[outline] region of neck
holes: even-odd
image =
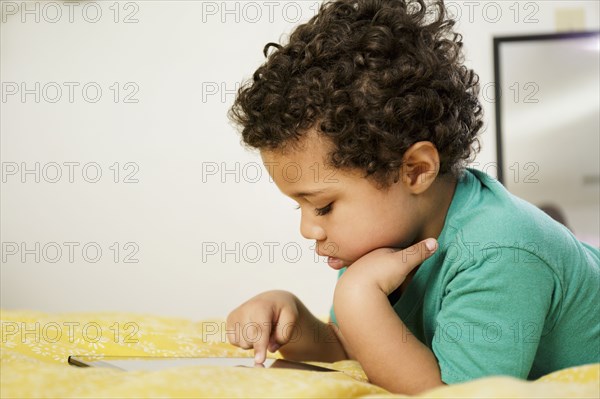
[[[457,183],[457,179],[453,175],[449,174],[450,175],[438,177],[431,187],[428,191],[428,205],[425,210],[427,217],[423,229],[416,242],[432,237],[438,239],[442,231],[448,211],[454,195]]]

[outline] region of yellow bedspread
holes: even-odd
[[[13,311],[3,310],[0,314],[2,326],[1,349],[0,398],[139,397],[253,397],[257,398],[282,397],[363,397],[368,398],[399,397],[369,383],[359,365],[353,361],[344,361],[331,364],[315,363],[340,370],[341,374],[283,369],[237,368],[197,366],[151,372],[145,371],[131,372],[94,368],[79,368],[67,365],[67,356],[74,354],[100,355],[207,356],[250,356],[251,352],[231,346],[226,341],[224,320],[207,320],[196,322],[184,319],[125,313],[74,313],[54,314],[29,311]],[[533,382],[528,382],[506,377],[490,377],[425,392],[418,397],[450,397],[454,398],[511,397],[559,398],[570,397],[600,398],[600,363],[558,371]]]

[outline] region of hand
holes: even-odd
[[[232,311],[227,318],[227,338],[231,344],[246,349],[254,348],[255,356],[255,363],[262,364],[266,358],[266,351],[275,352],[282,346],[286,345],[292,337],[299,317],[298,299],[292,294],[286,291],[268,291],[255,296]]]
[[[419,265],[436,251],[437,247],[437,241],[431,238],[413,245],[403,250],[399,250],[394,248],[379,248],[372,251],[361,257],[348,268],[339,280],[336,286],[336,292],[351,286],[350,290],[361,289],[365,287],[377,288],[387,295],[391,294],[395,290],[402,284],[413,269]]]

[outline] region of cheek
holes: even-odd
[[[348,226],[346,237],[344,249],[356,259],[375,249],[384,247],[403,248],[409,246],[415,238],[415,214],[403,213],[399,207],[388,211],[381,208],[355,221],[354,226]],[[347,243],[351,247],[346,247]]]
[[[377,248],[384,246],[390,241],[389,233],[393,233],[388,226],[382,226],[381,222],[376,220],[364,218],[351,218],[347,223],[343,223],[328,231],[328,242],[336,246],[339,252],[339,257],[350,261],[355,261],[367,253]]]
[[[338,224],[332,228],[330,227],[327,232],[328,238],[327,243],[335,248],[336,256],[349,261],[354,261],[370,251],[372,246],[371,235],[365,228],[361,221],[354,220],[348,223]]]

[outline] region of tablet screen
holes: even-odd
[[[84,367],[96,367],[111,368],[126,371],[135,371],[139,370],[154,371],[177,367],[198,366],[246,367],[269,368],[283,368],[314,371],[338,371],[336,370],[300,362],[283,359],[275,359],[267,358],[262,365],[255,363],[253,357],[143,357],[93,356],[69,356],[68,363],[75,366]]]

